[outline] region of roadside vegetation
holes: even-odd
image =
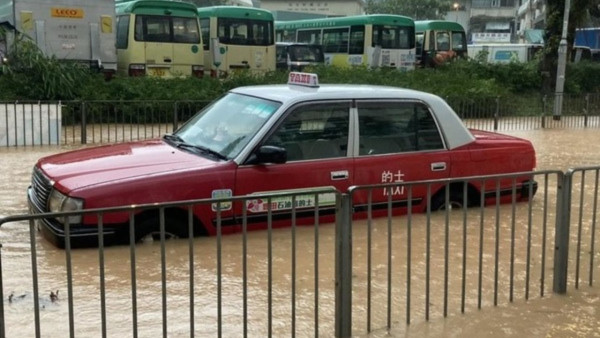
[[[248,73],[237,73],[220,80],[208,77],[201,79],[193,78],[169,79],[117,77],[106,82],[102,74],[93,73],[77,64],[61,62],[57,59],[44,57],[33,44],[22,40],[17,50],[8,54],[9,62],[2,67],[0,75],[0,101],[43,100],[212,100],[231,88],[246,85],[286,83],[288,72],[278,71],[259,76]],[[309,70],[319,74],[320,83],[376,84],[408,88],[426,91],[448,98],[460,98],[475,102],[499,98],[511,100],[525,99],[550,93],[541,93],[542,84],[545,74],[540,71],[540,59],[526,63],[490,64],[477,59],[455,61],[434,69],[419,69],[409,72],[401,72],[389,69],[345,68],[324,66]],[[600,93],[600,63],[581,62],[567,66],[566,94]]]

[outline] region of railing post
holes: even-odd
[[[498,122],[500,107],[499,108],[500,103],[500,99],[498,96],[496,99],[496,108],[494,116],[494,126],[493,130],[496,131],[498,130]]]
[[[588,127],[589,106],[589,92],[585,97],[585,103],[584,118],[584,127]]]
[[[87,142],[87,133],[86,114],[86,106],[85,101],[82,101],[81,104],[81,144],[86,144]]]
[[[178,101],[176,101],[174,102],[173,119],[173,127],[172,132],[173,132],[177,130],[178,122]]]
[[[572,171],[568,170],[567,174],[560,175],[557,181],[557,212],[555,230],[555,242],[554,263],[553,274],[554,278],[553,283],[553,293],[565,294],[567,290],[568,256],[569,244],[570,222],[571,191],[572,185]]]
[[[4,338],[5,336],[5,327],[4,308],[4,304],[3,287],[3,283],[2,262],[2,256],[1,252],[2,248],[2,244],[0,244],[0,338]]]
[[[337,202],[336,215],[336,230],[335,285],[335,336],[339,338],[344,337],[350,337],[352,329],[352,312],[352,252],[351,247],[352,239],[351,216],[351,196],[348,194],[341,194],[336,198]]]
[[[546,127],[545,120],[546,104],[547,100],[547,96],[545,93],[542,98],[542,109],[541,124],[541,128],[543,129]]]

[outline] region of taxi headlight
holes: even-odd
[[[53,189],[50,195],[48,203],[49,211],[52,212],[62,212],[82,210],[83,208],[83,200],[66,196],[57,190]],[[69,224],[76,224],[81,223],[82,217],[81,215],[74,215],[69,217]],[[61,216],[58,220],[65,224],[65,218]]]

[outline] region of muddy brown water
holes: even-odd
[[[393,229],[392,270],[391,330],[387,330],[388,233],[386,220],[375,220],[372,234],[371,309],[367,301],[367,237],[365,221],[355,224],[353,251],[353,334],[363,337],[401,336],[406,337],[452,337],[473,336],[600,337],[600,293],[597,287],[582,282],[577,290],[570,284],[567,295],[552,295],[552,247],[547,247],[544,297],[540,296],[540,259],[532,260],[529,294],[525,300],[524,263],[527,210],[519,207],[517,217],[514,299],[509,301],[510,283],[503,277],[499,280],[496,307],[494,301],[493,251],[484,251],[485,268],[482,275],[482,307],[478,310],[478,282],[477,265],[479,230],[478,211],[469,211],[467,266],[465,313],[461,313],[462,222],[450,222],[448,268],[449,272],[447,316],[443,316],[444,282],[443,231],[431,231],[431,272],[429,320],[425,320],[424,282],[425,216],[416,215],[412,226],[410,320],[407,326],[407,272],[406,227],[404,219]],[[268,335],[268,303],[272,304],[272,336],[291,336],[291,230],[282,229],[273,231],[271,295],[268,290],[268,251],[266,231],[248,233],[248,336],[264,336]],[[299,227],[296,232],[296,337],[310,337],[316,335],[315,322],[318,317],[318,335],[328,337],[333,335],[334,294],[333,225],[323,225],[317,231],[312,227]],[[30,337],[35,334],[32,295],[30,239],[28,224],[10,223],[0,228],[6,337]],[[596,129],[550,129],[506,133],[531,140],[537,150],[539,171],[600,164],[600,131]],[[45,337],[63,337],[69,334],[66,261],[65,252],[47,244],[36,231],[38,271],[40,277],[41,335]],[[73,251],[73,286],[74,330],[76,336],[100,336],[102,326],[98,251],[91,249]],[[137,312],[139,337],[151,337],[162,334],[163,320],[160,246],[156,243],[143,243],[136,246]],[[196,337],[213,337],[218,334],[217,243],[215,238],[194,239],[194,308]],[[39,157],[68,150],[74,147],[27,147],[23,148],[0,148],[0,217],[25,213],[27,209],[25,191],[30,182],[31,168]],[[112,247],[105,251],[107,336],[132,337],[131,273],[128,247]],[[166,243],[167,295],[166,327],[169,337],[189,336],[190,297],[188,241],[180,240]],[[243,302],[242,234],[223,236],[221,316],[222,334],[227,337],[242,337]],[[502,217],[500,221],[502,234],[498,244],[502,259],[499,265],[500,276],[505,276],[510,268],[507,258],[510,251],[510,217]],[[532,256],[539,257],[541,252],[538,228],[532,232]],[[494,228],[485,227],[484,246],[489,249],[495,246]],[[318,278],[315,278],[315,252],[318,252]],[[52,302],[49,293],[59,291],[58,301]],[[371,333],[367,333],[367,315],[371,316]],[[444,223],[441,215],[435,215],[433,223]],[[600,273],[598,263],[594,263],[595,276]],[[541,208],[537,195],[533,208]]]

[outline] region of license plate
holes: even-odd
[[[165,68],[149,68],[149,75],[159,77],[165,77],[167,72]]]

